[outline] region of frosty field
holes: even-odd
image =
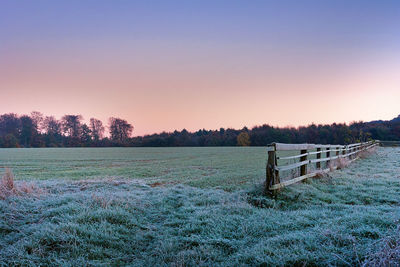
[[[227,190],[231,190],[264,180],[266,156],[265,148],[225,147],[201,148],[190,148],[184,147],[182,148],[54,148],[38,149],[0,149],[0,167],[11,167],[17,179],[38,180],[61,179],[74,180],[106,178],[142,179],[147,183],[155,182],[173,184],[181,183],[202,188],[221,188]]]
[[[345,169],[332,172],[328,177],[313,179],[288,187],[275,200],[262,195],[262,183],[265,178],[266,151],[260,147],[217,147],[213,148],[134,148],[0,149],[0,166],[12,169],[18,184],[32,183],[36,191],[0,200],[0,265],[115,266],[206,266],[319,265],[377,265],[400,261],[398,228],[400,216],[400,148],[379,148],[376,154],[355,162]]]

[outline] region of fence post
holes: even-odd
[[[265,190],[266,194],[267,192],[271,193],[270,187],[275,184],[279,184],[280,182],[279,173],[275,168],[277,165],[276,149],[275,145],[274,145],[272,150],[268,150],[268,158],[266,166],[266,179]],[[272,192],[275,196],[276,191],[277,190],[272,190]]]
[[[330,147],[326,148],[326,157],[329,158],[330,158]],[[326,168],[330,167],[329,166],[330,160],[327,160],[326,163]]]
[[[321,152],[321,148],[317,148],[317,152],[320,152],[320,153],[317,153],[317,159],[321,159],[321,153],[323,152]],[[316,164],[316,168],[319,169],[321,168],[321,162],[317,162]]]
[[[337,150],[335,154],[337,157],[336,161],[335,159],[335,164],[336,168],[337,168],[339,164],[339,162],[340,158],[339,160],[340,155],[339,157],[340,151],[340,147],[335,147],[335,150]]]
[[[300,176],[306,175],[307,173],[307,165],[304,165],[300,166]],[[301,163],[302,161],[306,161],[307,159],[307,155],[305,155],[301,157],[300,158]],[[302,150],[301,149],[300,154],[304,154],[307,153],[307,150]]]

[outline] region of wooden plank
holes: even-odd
[[[313,152],[308,152],[308,155],[317,155],[322,153],[321,148],[317,148],[317,151]]]
[[[284,171],[294,169],[298,167],[302,167],[301,166],[309,164],[309,160],[304,161],[300,162],[299,162],[292,164],[281,166],[275,166],[275,170],[280,171]]]
[[[309,153],[306,153],[302,154],[293,156],[281,157],[277,157],[278,161],[279,160],[294,159],[299,158],[306,155],[309,155]]]
[[[300,176],[296,178],[288,180],[289,181],[282,182],[278,184],[276,184],[270,187],[270,190],[277,190],[289,185],[293,184],[308,178],[313,177],[317,174],[315,173],[311,173],[309,174],[305,174],[307,175]]]
[[[309,150],[318,148],[325,149],[335,150],[336,153],[336,149],[344,149],[345,147],[350,148],[356,147],[365,144],[369,144],[372,142],[370,141],[368,142],[351,144],[346,146],[342,145],[330,145],[310,144],[292,144],[278,143],[274,143],[267,147],[272,147],[279,151],[301,150]]]
[[[336,153],[342,150],[340,149],[336,149],[336,146],[335,149],[329,149],[329,150],[331,153],[336,152]]]
[[[271,151],[275,151],[275,149],[276,151],[275,146],[267,146],[266,148],[267,152]]]
[[[326,148],[333,149],[334,149],[338,147],[338,145],[323,145],[317,144],[319,145],[315,145],[315,148],[328,149]]]
[[[317,153],[318,151],[317,156],[317,160],[320,159],[321,159],[321,148],[317,148]],[[316,162],[316,168],[319,169],[321,168],[321,164],[318,160],[318,162]]]
[[[313,149],[315,148],[315,144],[289,144],[279,143],[275,143],[276,150],[279,151],[283,151],[300,150],[308,150]]]
[[[294,144],[278,143],[274,143],[267,147],[273,147],[278,151],[305,150],[318,149],[316,148],[335,150],[336,153],[336,149],[342,149],[346,147],[347,146],[341,145],[332,145],[312,144],[307,144],[309,143],[301,144]],[[367,142],[363,143],[357,143],[348,145],[347,147],[350,148],[354,147],[359,146],[366,143],[370,143],[371,142]]]
[[[289,170],[306,165],[310,163],[315,163],[324,162],[337,159],[340,157],[342,157],[347,156],[345,155],[343,156],[335,156],[327,158],[319,158],[311,160],[307,160],[299,162],[292,164],[281,166],[276,166],[275,169],[279,171],[284,171]],[[355,153],[356,152],[352,152],[351,154]]]
[[[309,160],[310,163],[316,163],[328,161],[333,160],[339,158],[339,156],[333,156],[335,157],[326,158],[322,158],[320,159],[316,158],[318,159]]]
[[[369,146],[364,149],[367,150],[377,146],[379,144],[373,144]]]
[[[351,152],[344,155],[341,157],[349,157],[350,159],[350,156],[355,155],[353,154],[357,153],[357,151],[353,152]]]
[[[292,156],[278,157],[276,158],[279,160],[293,159],[300,158],[303,156],[317,155],[317,157],[323,153],[323,151],[321,151],[321,148],[317,148],[317,151],[315,152],[309,152],[297,155]],[[343,150],[341,149],[336,149],[334,150],[330,150],[330,152],[336,152],[336,154],[339,154],[337,153]]]
[[[356,143],[348,145],[349,148],[353,148],[352,147],[361,145],[363,143]]]
[[[276,190],[281,189],[287,186],[301,181],[305,179],[314,177],[320,172],[314,172],[312,173],[311,173],[301,176],[285,181],[278,184],[276,184],[269,189],[273,190]],[[327,168],[321,171],[325,173],[332,171],[331,168]],[[338,169],[337,168],[337,166],[336,166],[332,168],[334,170]]]

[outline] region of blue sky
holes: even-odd
[[[28,113],[33,109],[60,116],[64,113],[81,113],[86,118],[93,116],[104,119],[108,116],[122,116],[136,124],[138,134],[164,130],[252,126],[263,123],[283,126],[315,123],[348,122],[353,120],[388,119],[400,112],[395,102],[371,108],[382,93],[392,99],[400,97],[397,75],[400,58],[400,1],[215,1],[0,1],[0,89],[7,104],[0,108],[0,112]],[[295,112],[301,105],[299,99],[309,106],[326,101],[333,105],[342,101],[340,112],[315,113],[311,108]],[[275,99],[275,103],[290,102],[290,109],[274,103],[271,108],[282,111],[273,116],[260,99]],[[350,99],[362,99],[354,111]],[[26,97],[15,101],[21,95]]]

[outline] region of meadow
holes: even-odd
[[[347,168],[333,172],[328,175],[291,186],[281,192],[275,200],[263,194],[266,156],[265,147],[217,147],[212,148],[57,148],[35,149],[0,149],[0,166],[10,168],[14,174],[17,187],[27,183],[31,185],[32,190],[0,199],[0,266],[18,265],[29,266],[122,266],[267,266],[271,265],[332,266],[376,265],[396,263],[400,260],[398,227],[400,216],[400,148],[378,148],[376,153],[353,163]]]
[[[202,188],[217,188],[229,191],[261,181],[265,175],[265,167],[266,157],[265,148],[259,147],[253,148],[235,147],[191,148],[183,147],[181,148],[65,148],[0,149],[0,167],[7,167],[12,169],[17,179],[30,180],[46,180],[57,179],[74,180],[106,178],[137,179],[143,179],[148,183],[153,183],[184,184]]]

